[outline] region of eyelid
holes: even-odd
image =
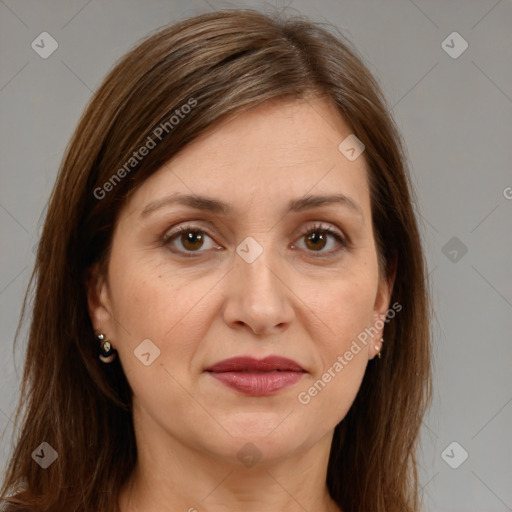
[[[350,240],[338,226],[326,224],[317,221],[315,224],[302,231],[297,240],[301,240],[310,233],[322,232],[335,239],[338,244],[337,248],[326,251],[304,251],[313,258],[331,258],[339,255],[339,253],[352,249],[352,244]]]
[[[161,239],[161,243],[164,247],[170,245],[170,242],[181,234],[187,232],[196,232],[203,233],[213,240],[215,238],[210,234],[208,230],[199,225],[190,223],[185,223],[174,228],[168,229],[164,234]],[[170,252],[176,253],[185,257],[196,257],[194,256],[208,251],[187,251],[172,249],[168,249],[172,251]]]
[[[335,223],[330,224],[317,222],[301,231],[297,238],[299,240],[307,235],[316,231],[321,231],[334,238],[341,247],[328,251],[319,251],[316,256],[314,251],[307,251],[311,256],[319,258],[333,256],[344,250],[352,249],[352,243],[350,239]],[[168,246],[171,241],[184,232],[196,232],[206,234],[210,239],[215,240],[214,236],[210,234],[209,230],[198,224],[190,223],[185,223],[174,228],[168,229],[161,238],[161,245]],[[169,249],[174,253],[187,257],[194,257],[198,256],[202,253],[208,252],[208,250],[188,251]]]
[[[337,223],[332,222],[328,223],[320,221],[315,223],[302,232],[302,236],[316,230],[324,231],[330,234],[338,236],[342,241],[342,242],[348,246],[353,245],[349,237],[342,228],[338,227]]]

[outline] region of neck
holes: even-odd
[[[326,483],[327,466],[333,431],[307,450],[298,451],[285,459],[275,460],[264,457],[250,467],[243,464],[235,457],[221,459],[217,456],[170,438],[167,432],[152,437],[151,441],[141,444],[137,435],[138,457],[136,466],[131,476],[119,492],[119,503],[121,512],[169,512],[179,510],[185,512],[222,512],[243,510],[247,512],[303,512],[310,509],[319,512],[341,512],[339,508],[329,495]]]

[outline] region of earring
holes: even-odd
[[[377,356],[380,360],[381,358],[381,351],[380,353],[381,347],[377,345],[376,344],[375,348],[377,351]],[[382,336],[380,340],[382,344],[383,342],[384,344],[384,340]]]
[[[104,333],[100,333],[97,337],[98,349],[98,356],[101,361],[105,363],[110,363],[117,357],[117,352],[112,346],[109,339],[105,337]]]

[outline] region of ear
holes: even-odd
[[[389,309],[392,294],[397,270],[397,256],[395,252],[387,265],[387,273],[380,275],[374,307],[373,316],[373,321],[372,326],[376,332],[370,345],[369,350],[369,359],[375,357],[382,349],[382,342],[380,341],[383,337],[386,315]]]
[[[112,332],[112,321],[109,292],[107,280],[100,271],[99,264],[95,264],[88,268],[85,274],[85,285],[87,297],[88,311],[95,333],[104,333],[107,335]]]

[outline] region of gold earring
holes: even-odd
[[[109,339],[102,333],[97,336],[98,350],[98,356],[100,360],[104,363],[111,363],[115,359],[117,355],[117,351],[113,348]]]
[[[377,349],[377,356],[380,360],[381,358],[381,351],[380,353],[381,347],[377,345],[378,346],[375,346],[376,351]],[[382,344],[383,342],[384,344],[384,340],[382,336],[380,340]]]

